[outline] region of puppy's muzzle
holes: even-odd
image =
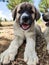
[[[49,12],[46,13],[42,15],[43,19],[46,23],[46,24],[44,25],[49,26]]]
[[[44,21],[47,22],[49,21],[49,14],[43,14],[42,16]]]
[[[32,20],[30,15],[26,13],[23,13],[20,18],[20,25],[23,30],[25,30],[29,29],[32,23]]]

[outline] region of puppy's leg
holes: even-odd
[[[49,54],[49,35],[46,36],[48,37],[45,36],[47,43],[47,50]]]
[[[13,61],[15,57],[16,53],[17,55],[18,49],[23,42],[23,39],[19,37],[18,37],[14,39],[11,43],[8,49],[4,51],[4,52],[0,54],[0,63],[7,64],[11,62],[9,61]]]
[[[49,52],[49,44],[48,42],[47,46],[48,54]]]
[[[28,65],[36,65],[38,62],[38,57],[35,50],[35,40],[32,38],[27,38],[27,42],[24,54],[24,61],[27,62]]]
[[[44,36],[47,42],[47,50],[49,54],[49,28],[45,28],[47,29],[44,31]]]

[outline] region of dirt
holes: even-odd
[[[46,43],[47,43],[43,35],[43,33],[39,34],[36,34],[36,43],[37,41],[36,46],[36,51],[39,58],[39,62],[38,65],[49,65],[49,55],[46,49],[46,45],[47,47]],[[10,32],[7,33],[7,32],[3,34],[4,33],[2,31],[5,29],[3,27],[3,30],[1,31],[0,29],[1,34],[0,32],[0,52],[0,53],[7,49],[10,44],[11,40],[13,40],[14,37],[13,32],[13,26],[11,30],[11,27],[7,28],[7,26],[5,32],[6,30]],[[16,56],[14,61],[13,62],[9,62],[11,63],[7,65],[28,65],[24,62],[23,58],[24,58],[23,54],[24,56],[24,51],[26,43],[25,40],[23,44],[20,48],[19,47],[18,54]],[[7,36],[7,34],[8,34],[8,35]],[[2,64],[1,63],[1,65],[2,65]]]

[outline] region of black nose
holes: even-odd
[[[22,19],[24,22],[28,21],[29,20],[29,16],[23,16]]]

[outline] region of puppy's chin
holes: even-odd
[[[23,24],[21,25],[20,25],[23,30],[26,30],[30,28],[32,26],[28,24]]]

